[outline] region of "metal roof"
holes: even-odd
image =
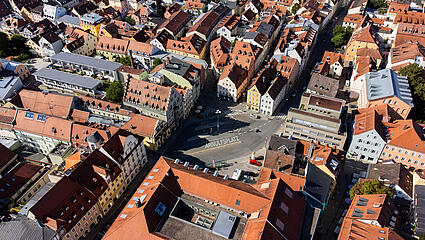
[[[237,217],[226,212],[222,211],[220,211],[212,229],[212,232],[218,235],[228,239],[230,238],[230,235],[235,225],[237,218]]]
[[[52,69],[48,68],[44,68],[39,70],[33,74],[34,76],[39,77],[45,78],[77,86],[90,89],[95,89],[101,82],[101,81],[93,78],[81,76],[76,74],[72,74]]]
[[[392,69],[385,69],[375,72],[368,72],[366,76],[366,80],[367,100],[374,100],[378,99],[392,96],[396,96],[405,102],[409,105],[413,107],[413,102],[408,81],[407,77],[396,74]]]
[[[61,61],[85,66],[103,70],[115,71],[117,69],[122,66],[122,64],[115,62],[99,59],[78,54],[63,52],[61,52],[51,57],[52,62],[53,61]]]
[[[71,25],[78,26],[79,24],[79,19],[80,18],[69,15],[65,15],[61,17],[56,21],[59,23],[69,24]]]
[[[31,240],[35,239],[42,240],[51,240],[55,238],[56,232],[49,228],[33,220],[23,216],[18,215],[18,216],[10,221],[0,223],[0,239],[7,240]]]

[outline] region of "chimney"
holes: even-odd
[[[180,160],[179,159],[175,159],[174,163],[177,164],[181,163],[180,162]]]
[[[193,169],[196,170],[200,169],[199,168],[199,165],[194,165]]]
[[[209,169],[207,168],[206,167],[203,171],[204,173],[208,173]]]
[[[222,178],[225,180],[228,180],[229,177],[228,174],[224,174],[226,175]]]
[[[219,172],[217,171],[219,170],[216,170],[213,175],[213,176],[218,177]]]
[[[189,166],[189,162],[186,161],[184,164],[184,167],[188,167]]]

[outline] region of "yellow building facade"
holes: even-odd
[[[378,49],[379,49],[379,46],[375,43],[358,41],[354,40],[355,41],[350,42],[346,49],[345,56],[345,61],[349,61],[352,62],[357,55],[357,50],[361,48]]]
[[[256,85],[254,85],[248,90],[247,99],[247,109],[253,110],[258,112],[260,109],[260,105],[261,95]]]
[[[98,201],[98,205],[99,205],[103,215],[105,215],[110,209],[113,205],[114,201],[114,199],[118,199],[125,190],[126,188],[126,184],[124,180],[123,173],[122,171],[115,180],[108,183],[108,187],[103,194],[99,197]]]

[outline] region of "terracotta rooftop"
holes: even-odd
[[[353,33],[350,39],[350,42],[355,41],[365,42],[369,43],[373,43],[378,44],[379,41],[378,40],[373,25],[368,25],[368,26],[357,30]]]
[[[394,48],[405,43],[410,42],[417,42],[423,46],[425,46],[425,26],[421,25],[417,25],[409,23],[399,23],[398,26],[395,40],[394,44]]]
[[[127,206],[120,214],[106,234],[104,238],[108,240],[125,238],[130,239],[168,239],[173,237],[157,233],[160,229],[159,223],[167,218],[170,211],[173,207],[178,197],[183,194],[190,195],[238,210],[252,214],[247,220],[242,239],[258,239],[262,237],[269,239],[299,239],[305,205],[304,201],[295,193],[280,179],[268,179],[264,182],[254,186],[229,179],[225,180],[220,176],[216,177],[211,173],[206,173],[202,170],[196,170],[191,166],[184,167],[182,163],[176,164],[173,160],[161,157],[143,182],[135,193]],[[142,206],[138,207],[133,202],[139,198]],[[158,205],[162,205],[163,212],[156,210]]]
[[[240,88],[238,87],[246,80],[247,76],[247,71],[235,64],[228,66],[223,70],[223,72],[220,77],[219,81],[224,80],[222,79],[228,78],[234,83],[236,88]]]
[[[230,15],[222,19],[218,26],[218,29],[222,28],[223,26],[229,29],[229,30],[233,30],[238,24],[240,20],[240,17],[234,14],[232,15]]]
[[[172,33],[175,34],[186,25],[187,22],[191,19],[191,15],[181,10],[178,11],[173,13],[158,29],[160,30],[163,28],[167,29],[168,30]]]
[[[389,197],[385,194],[372,194],[368,195],[356,195],[353,199],[351,204],[346,214],[346,219],[358,220],[369,221],[375,221],[383,227],[389,227],[398,228],[400,223],[399,215],[395,213],[396,208]],[[394,220],[393,215],[395,218]]]
[[[358,24],[356,23],[360,23],[363,17],[363,15],[359,14],[347,14],[344,18],[344,22],[353,23]]]
[[[18,110],[1,107],[0,108],[0,128],[3,129],[9,130],[13,127],[12,126],[14,123],[17,112],[17,111]]]
[[[25,186],[23,185],[29,184],[29,182],[34,176],[36,174],[44,168],[40,165],[33,164],[31,163],[21,162],[10,172],[0,179],[0,199],[8,200],[15,194]]]
[[[229,52],[231,48],[231,43],[225,37],[221,36],[220,37],[212,41],[210,45],[210,55],[214,64],[216,68],[224,68],[224,66],[228,64]]]
[[[148,82],[133,78],[128,81],[127,91],[124,97],[125,101],[131,102],[139,105],[143,105],[149,107],[158,111],[165,112],[168,110],[168,106],[170,101],[170,95],[173,88],[171,87],[167,87]]]
[[[357,240],[364,240],[366,235],[368,239],[396,240],[400,240],[404,239],[393,230],[387,227],[381,227],[370,224],[365,223],[361,221],[353,219],[345,218],[341,227],[340,234],[339,232],[338,240],[344,240],[348,239]]]
[[[317,73],[312,73],[312,75],[310,81],[307,88],[319,94],[322,94],[331,97],[336,97],[338,92],[339,84],[339,80],[324,76]]]
[[[128,40],[114,38],[104,37],[106,36],[101,36],[98,41],[96,49],[99,50],[121,54],[126,54],[128,49],[128,46],[130,41]]]
[[[107,132],[108,130],[96,128],[76,123],[73,123],[72,127],[71,140],[75,147],[79,147],[83,146],[88,147],[89,143],[87,142],[87,138],[92,134],[96,132],[103,138],[105,142],[108,140],[108,136]]]
[[[420,57],[425,58],[425,47],[420,44],[421,43],[415,42],[408,42],[401,44],[396,47],[391,48],[391,64],[393,64],[401,62],[408,60],[416,60],[417,57]]]
[[[109,112],[118,114],[126,116],[131,116],[132,112],[128,110],[121,108],[123,107],[119,104],[113,103],[108,101],[102,100],[96,98],[85,96],[79,95],[78,97],[86,107],[90,108],[94,108]]]
[[[43,114],[28,111],[18,110],[16,118],[16,123],[14,127],[15,130],[36,134],[40,136],[52,138],[68,142],[71,136],[71,129],[72,121],[60,118],[51,116],[47,116]]]
[[[418,124],[412,120],[398,120],[393,123],[386,124],[387,128],[389,128],[390,136],[390,140],[387,144],[391,146],[395,146],[406,149],[411,150],[418,152],[425,153],[425,140],[423,127]]]
[[[126,130],[134,134],[136,134],[142,137],[146,137],[153,138],[156,134],[156,130],[158,123],[159,125],[159,120],[139,114],[135,114],[131,119],[124,124],[121,128]]]
[[[220,19],[220,15],[214,11],[209,11],[200,18],[188,31],[187,34],[189,34],[192,32],[199,33],[203,35],[208,39],[209,35]]]
[[[187,53],[189,54],[200,55],[205,47],[206,43],[201,37],[196,34],[194,34],[188,37],[182,38],[179,40],[169,39],[167,42],[166,49],[169,50],[169,49]]]
[[[406,3],[401,3],[397,2],[393,1],[395,2],[390,2],[387,13],[393,13],[400,14],[407,13],[408,10],[410,6],[410,4]]]
[[[55,93],[50,93],[23,89],[10,101],[18,107],[32,111],[52,116],[64,118],[68,118],[70,114],[74,104],[76,98],[73,96],[64,95]]]
[[[329,97],[320,95],[313,94],[309,94],[310,96],[308,104],[312,106],[320,107],[323,108],[331,110],[340,112],[342,111],[342,107],[345,105],[344,100]]]

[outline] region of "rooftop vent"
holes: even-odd
[[[213,175],[216,177],[217,177],[219,173],[218,170],[216,170]]]
[[[189,166],[189,162],[185,162],[184,165],[184,167],[188,167]]]
[[[223,178],[224,180],[228,180],[229,177],[228,174],[225,174]]]
[[[209,169],[207,168],[206,167],[203,171],[204,173],[208,173]]]
[[[181,163],[180,162],[180,160],[179,159],[175,159],[174,163],[177,164]]]
[[[195,165],[193,168],[194,170],[198,170],[199,169],[199,165]]]

